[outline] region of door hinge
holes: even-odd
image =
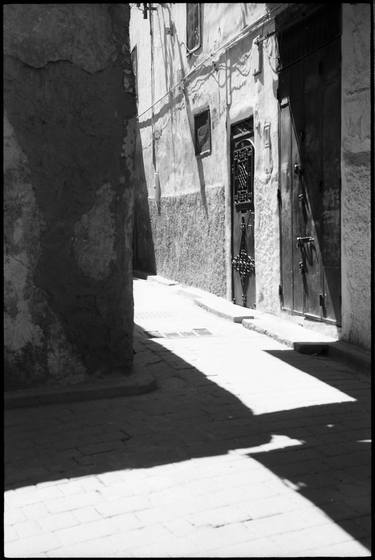
[[[319,297],[319,303],[321,307],[324,307],[325,304],[324,299],[325,299],[323,294],[320,294]]]
[[[278,292],[281,305],[283,305],[283,289],[281,284],[279,284],[279,287]]]

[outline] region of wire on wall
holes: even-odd
[[[279,6],[272,10],[271,10],[264,16],[255,22],[245,27],[237,34],[225,43],[213,51],[197,65],[195,66],[180,80],[162,96],[157,100],[153,102],[151,106],[138,115],[138,119],[141,117],[166,97],[170,95],[172,91],[184,84],[188,78],[189,78],[205,64],[209,60],[213,61],[211,58],[223,50],[225,51],[232,47],[235,43],[243,39],[248,34],[255,31],[257,28],[262,27],[270,21],[275,12],[280,11],[281,8]],[[271,32],[266,35],[259,38],[257,42],[262,42],[275,33]]]

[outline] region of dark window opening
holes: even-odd
[[[186,37],[187,49],[189,53],[190,53],[198,49],[201,45],[201,7],[200,3],[186,3]]]
[[[138,102],[138,91],[137,74],[138,66],[137,51],[137,47],[135,46],[131,52],[131,58],[132,68],[134,76],[134,93],[136,102]]]
[[[194,116],[194,120],[195,128],[195,154],[200,156],[207,155],[211,153],[211,132],[210,117],[210,113],[209,109],[208,109]]]

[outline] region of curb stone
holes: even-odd
[[[118,375],[106,380],[100,380],[93,382],[85,382],[73,386],[63,387],[42,387],[19,390],[9,391],[4,394],[4,408],[8,409],[80,401],[138,395],[150,392],[157,388],[157,384],[154,376],[149,373],[136,371],[127,376],[122,376]]]

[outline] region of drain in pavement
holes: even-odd
[[[149,331],[145,331],[145,335],[149,338],[183,338],[201,336],[213,335],[208,329],[204,328],[196,328],[189,331],[179,331],[171,332]]]

